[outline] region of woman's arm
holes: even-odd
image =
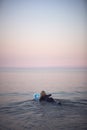
[[[47,97],[49,97],[53,94],[48,94]]]

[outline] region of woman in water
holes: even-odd
[[[47,95],[45,91],[41,91],[40,96],[39,102],[40,101],[44,101],[51,102],[55,102],[55,101],[51,96],[50,98],[51,94],[49,94]]]

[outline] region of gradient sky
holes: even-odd
[[[87,59],[86,55],[87,55],[86,49],[87,45],[86,40],[86,5],[86,1],[84,0],[0,0],[0,67],[56,67],[87,67]]]

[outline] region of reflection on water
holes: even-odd
[[[52,130],[86,130],[87,128],[86,122],[87,116],[87,79],[86,81],[87,70],[85,69],[59,69],[55,68],[55,69],[14,69],[7,69],[4,71],[0,70],[0,130]],[[45,102],[41,103],[38,101],[34,101],[33,98],[33,94],[36,92],[40,93],[39,92],[42,90],[46,90],[48,94],[49,93],[53,93],[51,94],[57,103],[60,99],[62,105],[47,103]]]
[[[49,92],[69,91],[83,91],[87,90],[87,79],[86,81],[87,74],[87,70],[85,69],[63,69],[53,68],[49,69],[45,68],[47,69],[10,69],[10,70],[8,69],[4,71],[0,71],[0,92],[26,92],[35,91],[40,92],[41,90],[45,90]]]

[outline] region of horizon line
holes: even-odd
[[[51,68],[55,69],[53,68],[64,69],[87,69],[87,67],[83,67],[75,66],[77,67],[73,66],[74,67],[68,66],[63,67],[65,66],[49,66],[47,67],[0,67],[0,69],[53,69]]]

